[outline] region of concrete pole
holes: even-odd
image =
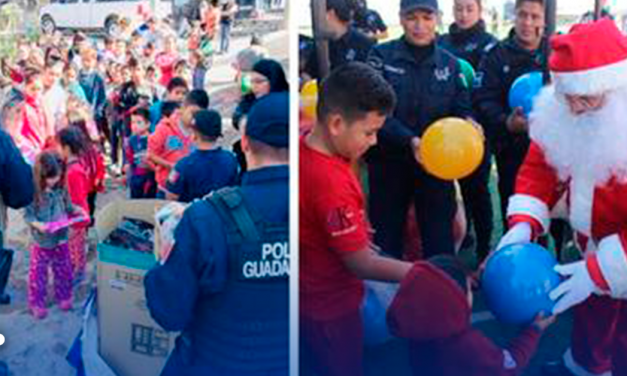
[[[311,0],[313,34],[316,44],[316,51],[318,62],[318,70],[321,80],[329,74],[330,66],[328,44],[328,35],[326,25],[326,0]]]

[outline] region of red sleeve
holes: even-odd
[[[106,174],[106,170],[105,163],[103,155],[99,152],[97,152],[96,157],[96,173],[95,188],[100,192],[104,191],[104,183]]]
[[[163,124],[159,123],[156,128],[155,132],[149,136],[148,141],[148,152],[159,156],[162,154],[166,135]]]
[[[475,329],[471,329],[452,343],[447,352],[450,359],[459,365],[459,369],[471,370],[468,374],[478,375],[505,376],[517,376],[523,373],[536,349],[540,336],[535,330],[531,329],[524,330],[518,337],[512,340],[507,348],[501,348],[488,338],[480,331]]]
[[[627,230],[623,230],[615,234],[603,238],[599,243],[597,252],[586,259],[586,265],[591,278],[596,285],[602,290],[609,293],[611,297],[618,299],[627,299]]]
[[[564,190],[560,188],[558,176],[554,168],[547,163],[544,153],[538,144],[532,142],[525,159],[518,173],[516,180],[515,194],[509,199],[507,211],[508,219],[517,222],[526,221],[533,225],[534,235],[538,235],[547,232],[550,221],[550,209],[556,204]]]
[[[560,197],[558,187],[559,180],[556,171],[547,162],[543,151],[538,144],[531,142],[529,150],[517,176],[515,190],[515,194],[525,194],[533,196],[543,201],[550,207],[554,206]]]
[[[89,181],[87,177],[83,172],[76,169],[70,168],[68,171],[68,190],[71,200],[73,204],[79,206],[84,209],[88,214],[89,210],[87,199],[89,192]]]
[[[331,249],[338,253],[342,253],[360,251],[365,250],[370,241],[370,237],[364,209],[359,203],[359,196],[355,197],[350,191],[342,191],[334,190],[334,192],[329,192],[318,199],[315,205],[315,211],[318,223],[321,223],[324,235],[328,239],[328,243]],[[336,184],[339,188],[342,184]]]
[[[507,354],[511,355],[516,367],[509,371],[508,375],[519,375],[528,365],[537,348],[539,340],[541,336],[539,332],[530,327],[522,331],[519,336],[511,340],[504,352],[503,364],[507,365],[508,361]]]

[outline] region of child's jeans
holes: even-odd
[[[32,246],[29,273],[29,287],[28,302],[30,308],[43,309],[46,307],[46,301],[48,278],[48,270],[51,266],[54,278],[54,291],[57,302],[62,302],[72,298],[72,268],[70,260],[68,245],[66,242],[51,249],[42,248],[35,244]]]
[[[74,277],[78,277],[85,274],[86,262],[86,237],[87,229],[84,227],[72,227],[69,231],[69,235],[68,246],[72,269]]]

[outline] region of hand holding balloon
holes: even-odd
[[[528,130],[528,120],[524,114],[522,107],[516,107],[508,117],[506,121],[506,125],[508,130],[513,133],[526,133]]]

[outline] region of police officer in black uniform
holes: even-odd
[[[461,78],[460,66],[458,59],[435,44],[438,12],[438,0],[401,0],[401,23],[405,32],[402,38],[374,47],[368,62],[378,70],[394,88],[398,101],[396,108],[379,133],[379,142],[367,155],[370,194],[369,199],[370,218],[375,229],[374,240],[386,252],[398,258],[403,254],[403,230],[410,204],[415,202],[418,224],[421,231],[425,258],[442,253],[454,254],[453,221],[456,210],[455,188],[452,182],[441,180],[427,173],[418,162],[420,139],[427,126],[444,117],[452,116],[467,118],[472,116],[470,95]]]
[[[356,0],[355,2],[353,17],[353,25],[357,30],[361,31],[366,35],[375,41],[379,41],[388,37],[388,29],[380,14],[376,10],[368,8],[366,0]]]
[[[348,62],[357,61],[365,62],[371,49],[375,42],[363,33],[351,26],[352,15],[351,11],[351,7],[348,0],[327,0],[327,14],[326,12],[327,27],[333,36],[329,43],[329,57],[331,70],[339,66]],[[311,77],[319,79],[320,75],[318,69],[317,54],[311,53],[305,67],[306,73]]]
[[[498,41],[493,35],[487,32],[484,20],[480,18],[482,10],[482,0],[457,0],[454,4],[454,12],[455,22],[449,26],[449,32],[439,37],[438,42],[440,46],[453,54],[457,57],[468,61],[476,70],[485,52],[486,48],[492,48]],[[477,12],[475,18],[467,13]],[[471,10],[464,8],[471,8]]]
[[[267,375],[288,376],[288,291],[289,269],[288,230],[288,153],[289,97],[287,93],[274,93],[266,96],[253,106],[242,135],[242,148],[246,156],[249,168],[243,179],[241,187],[223,189],[193,203],[186,210],[175,232],[175,245],[166,261],[149,272],[145,279],[147,303],[152,316],[165,330],[182,331],[162,373],[163,376],[204,376],[221,375],[256,376]]]
[[[3,292],[8,282],[13,256],[13,252],[4,248],[3,245],[6,222],[6,206],[15,209],[24,207],[28,205],[33,201],[34,189],[32,170],[23,157],[10,136],[0,127],[0,304],[6,304],[10,303],[10,296]],[[5,362],[0,361],[0,376],[6,376],[10,373]]]
[[[476,71],[486,49],[491,47],[498,42],[496,38],[486,31],[485,22],[481,19],[482,5],[482,0],[455,0],[453,12],[455,21],[449,28],[449,33],[443,35],[438,38],[439,45],[456,56],[469,62]],[[483,161],[477,170],[469,176],[459,181],[463,196],[466,213],[468,217],[468,225],[473,224],[476,236],[476,253],[480,263],[490,251],[490,244],[493,226],[493,211],[489,187],[490,170],[492,156],[487,146]],[[470,234],[466,239],[471,240]]]
[[[532,71],[547,71],[546,50],[547,41],[544,35],[544,0],[516,0],[515,26],[508,37],[487,51],[479,67],[475,80],[475,86],[473,92],[473,104],[496,158],[499,178],[499,190],[503,215],[505,221],[508,199],[513,194],[516,175],[529,147],[528,120],[520,109],[509,108],[508,97],[511,86],[517,78]]]

